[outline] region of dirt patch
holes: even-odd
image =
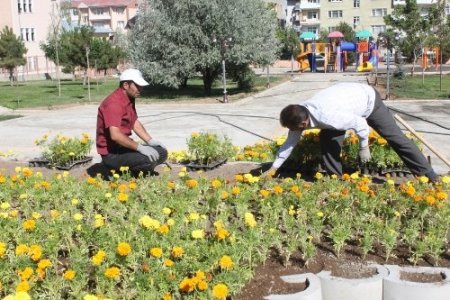
[[[445,279],[445,275],[441,273],[432,274],[428,273],[418,272],[417,273],[411,272],[400,272],[400,279],[402,280],[414,282],[425,283],[434,283],[443,282]]]
[[[308,283],[286,283],[279,277],[282,276],[305,273],[317,273],[323,270],[330,270],[334,276],[349,278],[365,278],[376,274],[376,270],[368,265],[373,263],[382,264],[392,264],[410,266],[412,262],[408,261],[409,250],[401,247],[395,250],[394,255],[386,261],[381,246],[377,247],[364,258],[361,253],[356,242],[345,245],[341,251],[339,257],[335,255],[330,241],[326,240],[316,241],[316,255],[306,265],[300,252],[294,252],[287,263],[282,255],[275,249],[271,249],[265,263],[260,265],[255,269],[254,276],[233,299],[238,300],[259,300],[271,294],[287,294],[300,292],[307,288]],[[266,164],[250,163],[228,163],[212,170],[189,173],[192,178],[204,177],[209,179],[218,178],[233,182],[236,174],[257,173],[270,167]],[[438,282],[443,280],[442,275],[438,274],[431,275],[425,274],[408,273],[401,275],[411,281],[426,282]],[[29,165],[25,162],[0,160],[0,174],[14,174],[16,166],[25,167]],[[90,165],[73,169],[68,172],[74,177],[82,179],[90,175],[85,171],[90,168],[95,171],[95,165]],[[63,171],[41,167],[33,167],[34,172],[42,172],[46,177]],[[440,267],[450,268],[450,253],[445,253],[439,262]],[[173,164],[168,176],[174,179],[178,178],[178,174],[183,166]],[[434,262],[430,257],[420,261],[418,265],[423,266],[433,266]],[[156,170],[162,175],[164,166],[159,166]],[[400,182],[406,178],[399,178]]]

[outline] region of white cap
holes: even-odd
[[[150,84],[146,81],[144,79],[141,72],[139,70],[135,69],[128,69],[124,71],[123,71],[120,76],[120,82],[125,81],[132,81],[136,84],[140,86],[146,86]]]

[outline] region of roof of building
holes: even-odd
[[[72,0],[71,3],[72,3],[72,7],[76,8],[83,7],[120,7],[134,5],[132,4],[136,2],[136,0]]]

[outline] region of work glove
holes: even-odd
[[[371,159],[371,155],[370,150],[368,145],[366,146],[361,146],[359,152],[359,156],[361,163],[366,163],[370,161]]]
[[[159,154],[157,150],[153,148],[146,145],[138,144],[137,151],[144,155],[148,156],[150,160],[151,161],[153,162],[158,160],[159,158]]]
[[[167,148],[164,145],[158,141],[154,139],[151,139],[147,141],[147,145],[154,147],[157,146],[161,147],[165,149]]]

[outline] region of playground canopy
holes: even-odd
[[[301,33],[299,37],[301,38],[299,39],[306,40],[315,40],[316,38],[316,34],[312,32],[305,32]]]
[[[356,37],[362,39],[367,39],[371,37],[372,37],[372,33],[370,31],[366,30],[361,30],[356,33]]]
[[[344,37],[343,33],[342,33],[339,31],[334,31],[328,34],[328,38],[342,38]]]

